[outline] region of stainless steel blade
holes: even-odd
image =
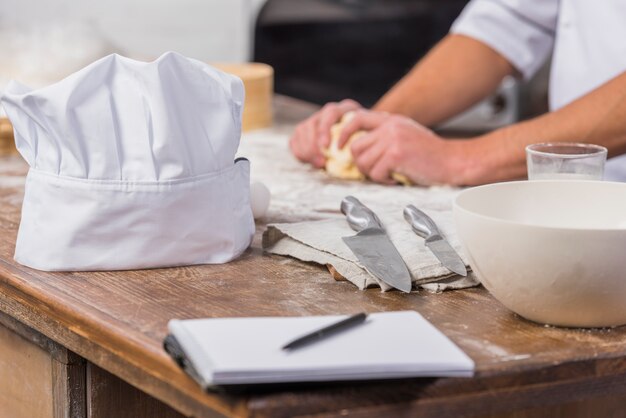
[[[442,265],[453,272],[462,276],[467,276],[467,270],[465,264],[457,253],[441,235],[436,235],[426,239],[425,244],[433,253],[438,258]]]
[[[357,257],[361,264],[372,274],[382,281],[395,288],[408,293],[411,289],[411,276],[405,264],[397,250],[383,230],[376,228],[368,228],[353,236],[341,238]]]

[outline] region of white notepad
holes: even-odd
[[[294,382],[335,381],[447,376],[473,376],[474,362],[442,333],[419,314],[413,311],[370,313],[365,323],[307,346],[291,351],[285,351],[280,348],[291,340],[340,320],[342,316],[229,318],[182,320],[171,320],[168,325],[169,331],[184,353],[185,360],[192,365],[194,378],[205,388],[215,385],[248,384]]]

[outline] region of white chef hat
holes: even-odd
[[[152,63],[139,62],[116,55],[107,56],[53,85],[33,91],[15,82],[8,85],[1,101],[14,127],[16,146],[29,165],[20,226],[16,245],[15,258],[19,263],[42,270],[116,270],[226,262],[240,255],[250,244],[254,230],[249,198],[249,163],[246,159],[235,160],[241,132],[241,117],[244,94],[242,81],[201,62],[168,52]]]

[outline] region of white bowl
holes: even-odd
[[[602,327],[626,324],[626,184],[596,181],[558,181],[527,181],[499,183],[467,189],[459,194],[454,203],[454,216],[458,233],[473,270],[490,293],[509,309],[530,320],[553,325],[577,327]]]

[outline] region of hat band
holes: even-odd
[[[31,169],[27,177],[21,222],[16,243],[15,260],[24,265],[41,270],[53,271],[137,269],[227,262],[238,256],[250,245],[254,230],[249,198],[249,161],[242,160],[222,171],[178,182],[120,182],[70,179],[44,173]]]

